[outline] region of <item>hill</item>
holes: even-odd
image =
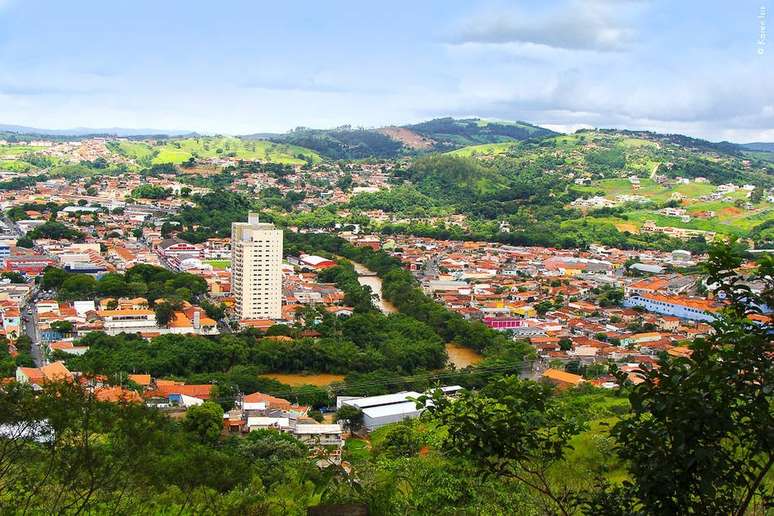
[[[338,128],[325,130],[304,128],[298,128],[284,134],[276,135],[249,135],[244,138],[248,140],[257,140],[265,138],[274,143],[304,147],[312,150],[323,156],[333,159],[349,159],[390,158],[398,156],[406,152],[403,143],[374,129],[359,129],[348,126],[343,126]]]
[[[770,152],[774,153],[774,142],[750,142],[752,143],[741,144],[739,145],[743,148],[750,151]]]
[[[557,135],[553,131],[523,122],[512,122],[494,121],[475,118],[464,119],[440,118],[416,124],[373,129],[355,128],[344,126],[333,129],[319,129],[299,128],[284,134],[255,134],[244,137],[252,140],[265,139],[276,143],[291,144],[311,149],[326,157],[334,159],[361,159],[374,158],[385,159],[427,152],[445,152],[470,145],[520,141],[541,138]]]
[[[648,132],[604,130],[586,130],[567,135],[468,146],[445,153],[418,158],[400,174],[410,186],[376,194],[362,194],[353,200],[353,207],[398,212],[406,219],[449,213],[466,214],[465,226],[456,228],[442,223],[416,224],[387,229],[443,238],[459,237],[506,241],[511,243],[579,247],[595,242],[618,247],[651,247],[700,246],[701,242],[690,243],[640,231],[645,223],[652,220],[658,227],[682,228],[753,238],[762,245],[774,239],[774,207],[766,193],[774,186],[774,167],[766,161],[752,157],[735,144],[708,142],[678,135],[665,135]]]
[[[446,117],[406,126],[406,128],[434,141],[434,150],[439,151],[449,150],[471,145],[525,140],[535,138],[543,138],[559,134],[541,127],[523,122],[494,121],[477,118],[457,119]]]
[[[322,159],[319,154],[311,150],[292,145],[274,143],[266,141],[250,141],[232,137],[194,137],[196,138],[166,139],[155,142],[139,141],[118,141],[110,143],[110,148],[121,155],[141,163],[161,164],[165,163],[180,164],[192,158],[202,158],[231,157],[285,164],[317,163]]]

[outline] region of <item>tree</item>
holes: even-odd
[[[207,401],[202,404],[193,406],[187,409],[183,423],[184,428],[201,442],[205,444],[211,444],[218,440],[223,428],[223,410],[218,404]]]
[[[69,321],[56,321],[52,323],[51,322],[50,327],[53,331],[64,334],[68,334],[73,331],[74,327],[73,323]]]
[[[549,480],[548,469],[564,458],[570,439],[582,429],[581,424],[567,413],[553,395],[552,386],[507,376],[489,383],[478,392],[464,391],[452,401],[437,389],[431,397],[421,397],[418,406],[431,399],[424,416],[441,425],[447,432],[441,447],[445,453],[466,458],[477,464],[482,470],[521,482],[543,497],[546,513],[570,514],[572,494],[567,486],[558,486]]]
[[[618,454],[628,462],[631,481],[617,488],[606,487],[598,492],[589,507],[598,508],[604,505],[609,515],[635,505],[645,514],[728,514],[743,516],[756,504],[755,514],[771,508],[770,486],[765,487],[764,480],[774,466],[774,394],[770,387],[774,382],[774,364],[770,358],[772,323],[750,320],[763,305],[771,302],[774,289],[774,260],[770,255],[762,258],[754,279],[765,286],[761,294],[755,294],[736,270],[742,263],[741,254],[731,246],[716,245],[711,248],[706,270],[709,283],[730,302],[713,325],[714,333],[706,339],[696,339],[690,346],[692,352],[689,357],[673,358],[665,356],[657,368],[640,370],[641,384],[631,387],[629,398],[633,412],[613,426],[612,434],[618,443]],[[627,375],[618,374],[622,382]]]
[[[20,284],[26,283],[26,279],[21,273],[14,271],[5,271],[0,276],[4,279],[10,279],[11,283]]]
[[[19,247],[28,248],[33,248],[34,246],[34,240],[28,237],[24,236],[17,239],[16,245]]]
[[[158,303],[154,306],[155,317],[157,325],[164,327],[169,325],[173,318],[176,310],[174,306],[170,303],[166,302]]]
[[[536,312],[542,317],[549,311],[553,309],[553,304],[549,301],[542,301],[534,306]]]
[[[266,331],[266,336],[292,336],[292,329],[290,326],[283,324],[276,324],[269,327]]]
[[[216,321],[223,319],[225,315],[225,306],[223,303],[215,304],[205,299],[199,304],[205,311],[208,317]]]
[[[762,201],[763,197],[763,189],[759,186],[758,185],[751,193],[749,198],[751,203],[756,204],[760,203]]]
[[[338,421],[343,421],[344,427],[348,429],[351,432],[356,432],[362,428],[363,424],[363,412],[358,408],[350,405],[344,404],[337,410],[335,419]]]
[[[378,447],[378,451],[391,458],[410,457],[417,455],[421,446],[421,440],[410,423],[400,423],[391,426],[387,429],[382,441]]]

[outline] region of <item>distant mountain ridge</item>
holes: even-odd
[[[750,143],[741,144],[739,145],[747,150],[762,152],[769,152],[774,153],[774,142],[752,142]]]
[[[144,128],[137,129],[116,127],[108,128],[89,128],[79,127],[68,129],[48,129],[17,125],[4,124],[0,124],[0,132],[16,133],[26,135],[55,136],[70,136],[74,137],[95,136],[140,137],[141,136],[186,136],[195,135],[196,133],[192,131],[182,130],[167,130]]]

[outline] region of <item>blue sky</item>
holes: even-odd
[[[524,120],[565,131],[581,127],[616,127],[686,133],[715,140],[774,141],[774,43],[760,44],[762,21],[770,25],[774,0],[596,0],[518,1],[392,0],[388,1],[290,0],[282,2],[252,1],[72,1],[0,0],[0,123],[49,128],[102,127],[181,129],[232,134],[286,130],[297,126],[330,127],[345,124],[368,127],[413,122],[437,116],[471,116]]]

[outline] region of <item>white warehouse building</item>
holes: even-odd
[[[423,407],[417,408],[416,399],[424,394],[413,391],[403,391],[393,394],[360,398],[342,397],[337,398],[337,409],[344,405],[349,405],[360,409],[363,414],[363,425],[370,432],[383,426],[418,417],[424,411]],[[463,388],[457,386],[439,388],[447,395],[452,395]]]

